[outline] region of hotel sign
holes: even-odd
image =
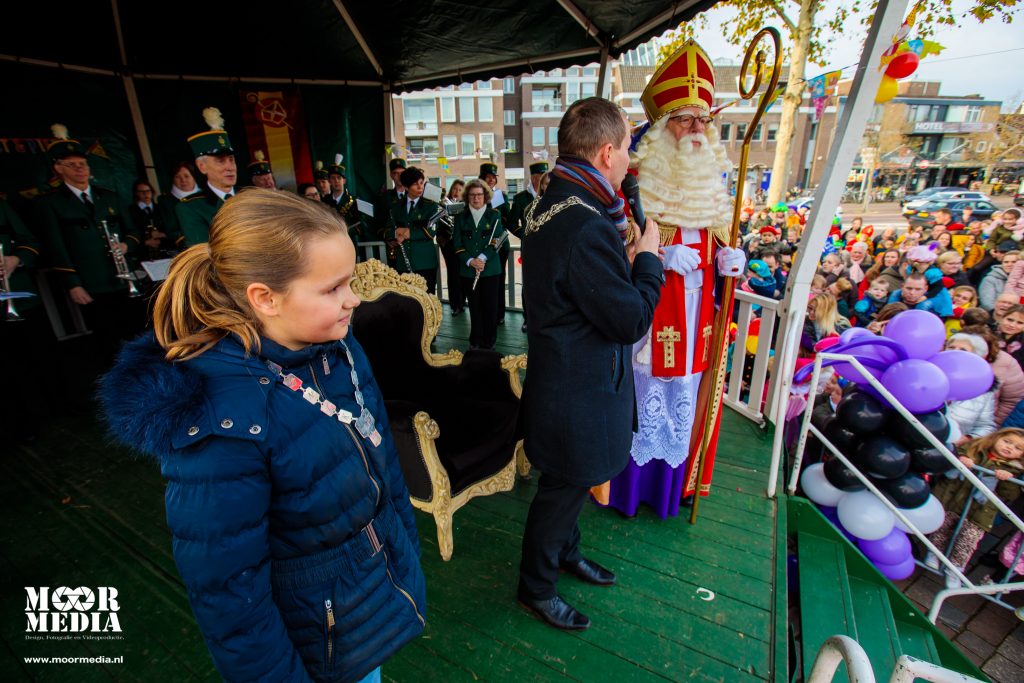
[[[928,133],[974,133],[991,132],[996,128],[994,122],[916,122],[914,126],[913,133],[917,134]]]

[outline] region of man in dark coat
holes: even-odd
[[[649,329],[663,280],[663,267],[658,258],[658,231],[651,221],[634,247],[632,267],[624,243],[626,221],[617,191],[628,167],[629,132],[619,107],[598,97],[576,101],[564,115],[558,134],[560,155],[546,193],[527,216],[523,242],[524,284],[532,293],[526,304],[529,321],[530,372],[525,383],[522,406],[526,454],[542,472],[525,526],[518,595],[520,602],[556,628],[586,629],[591,621],[559,597],[555,588],[560,568],[591,584],[610,585],[616,581],[613,573],[580,555],[578,519],[591,487],[611,479],[625,467],[629,454],[636,408],[629,350]]]

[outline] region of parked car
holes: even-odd
[[[926,200],[930,198],[935,194],[941,192],[946,192],[962,190],[963,188],[951,186],[937,186],[935,187],[927,188],[917,193],[911,194],[905,196],[901,205],[916,201]]]
[[[912,202],[907,202],[902,209],[905,216],[918,210],[927,203],[933,201],[944,201],[949,202],[957,200],[976,200],[991,201],[990,197],[980,192],[960,189],[955,191],[943,192],[934,193],[932,196],[925,200],[916,200]]]
[[[969,207],[973,209],[972,219],[983,220],[988,220],[994,211],[999,210],[991,201],[976,199],[951,200],[935,200],[927,202],[905,216],[910,226],[929,226],[935,223],[934,212],[943,208],[949,209],[954,222],[961,222],[963,209]]]

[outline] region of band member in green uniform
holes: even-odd
[[[480,165],[479,178],[485,182],[491,190],[493,195],[492,200],[489,200],[489,205],[496,203],[494,207],[499,213],[504,224],[508,224],[510,205],[506,193],[497,187],[498,175],[498,166],[490,162],[486,162]],[[509,252],[509,247],[507,240],[498,253],[500,265],[500,284],[498,292],[499,300],[499,311],[498,324],[503,325],[504,321],[506,282],[506,274]]]
[[[248,165],[252,186],[268,189],[277,189],[270,162],[266,158],[262,150],[256,150],[254,153],[254,161]]]
[[[343,155],[336,154],[334,163],[328,167],[328,176],[330,191],[321,201],[339,212],[347,224],[350,237],[356,247],[358,260],[359,252],[359,243],[366,240],[370,235],[365,234],[361,215],[358,209],[355,197],[347,191],[346,167],[342,165]]]
[[[161,195],[157,204],[157,213],[167,234],[167,239],[174,249],[180,250],[184,243],[184,238],[181,232],[176,210],[177,205],[185,198],[200,192],[196,179],[196,172],[191,164],[185,161],[180,161],[171,168],[171,191]]]
[[[329,176],[328,172],[324,167],[322,161],[318,160],[315,165],[314,176],[314,180],[315,186],[319,194],[319,198],[321,199],[327,196],[330,192]]]
[[[508,231],[517,238],[522,239],[525,226],[526,209],[541,196],[540,185],[542,180],[549,169],[549,165],[546,159],[533,163],[529,166],[530,174],[530,183],[527,188],[514,196],[508,218],[507,225]],[[524,320],[521,329],[524,334],[527,330],[527,323],[525,319],[525,306],[524,308]],[[521,290],[521,297],[525,300],[525,290]]]
[[[118,276],[129,274],[130,269],[126,264],[120,272],[117,263],[124,257],[134,256],[141,244],[141,237],[115,193],[90,182],[90,169],[85,148],[79,141],[68,138],[66,127],[54,125],[55,140],[48,149],[54,172],[63,181],[60,186],[37,199],[38,225],[48,262],[60,278],[72,301],[80,307],[87,326],[100,346],[99,353],[112,356],[120,340],[130,338],[141,331],[144,321],[143,308],[129,305],[127,278]],[[114,244],[109,243],[103,227],[104,222]]]
[[[141,260],[149,260],[171,255],[174,245],[168,234],[164,221],[167,215],[167,211],[161,211],[159,204],[156,200],[153,187],[145,179],[137,179],[133,186],[133,201],[128,210],[132,222],[142,235],[143,243],[138,255]]]
[[[389,174],[394,186],[393,188],[382,188],[377,198],[374,213],[378,238],[387,243],[387,251],[388,265],[397,269],[397,262],[400,257],[396,240],[387,238],[388,232],[393,232],[394,226],[392,215],[394,206],[401,202],[405,201],[406,189],[401,182],[401,175],[406,169],[406,161],[400,157],[389,160]]]
[[[493,195],[491,189],[481,180],[475,179],[468,182],[464,191],[463,200],[467,203],[468,209],[455,216],[453,238],[456,258],[459,262],[460,276],[463,289],[468,295],[471,323],[470,342],[471,348],[493,349],[496,341],[499,307],[502,302],[498,289],[500,280],[500,266],[498,262],[498,247],[502,242],[506,232],[502,225],[500,213],[489,205]]]
[[[206,183],[200,192],[183,199],[175,208],[183,238],[183,248],[208,241],[209,230],[214,216],[226,199],[234,196],[237,170],[234,152],[227,133],[223,128],[224,122],[219,110],[207,107],[203,112],[204,119],[211,129],[192,136],[187,139],[192,149],[198,171],[206,177]]]
[[[432,295],[435,291],[438,263],[437,250],[434,240],[436,228],[427,225],[429,218],[434,215],[440,205],[423,197],[425,178],[423,171],[415,167],[410,167],[403,171],[400,179],[403,187],[407,192],[405,199],[398,200],[391,204],[391,219],[393,226],[386,231],[385,239],[396,241],[396,269],[400,272],[415,272],[425,278],[428,292]]]

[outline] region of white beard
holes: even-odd
[[[732,201],[726,190],[722,175],[732,172],[732,164],[714,126],[707,126],[706,135],[700,134],[685,136],[677,142],[667,127],[668,117],[663,117],[644,135],[632,157],[639,172],[641,201],[647,215],[663,223],[692,228],[725,228],[731,223]],[[701,141],[701,145],[695,149],[691,141],[695,138]]]

